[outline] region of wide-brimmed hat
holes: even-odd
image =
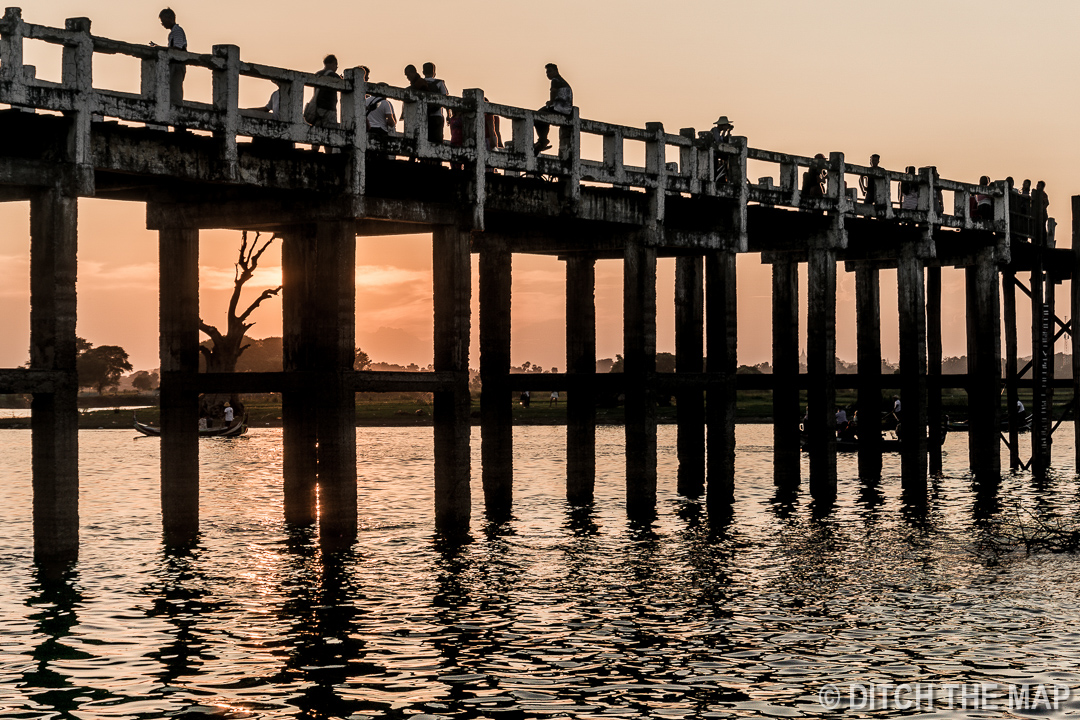
[[[733,123],[729,120],[727,116],[720,116],[714,124],[715,126],[724,127],[733,127]]]

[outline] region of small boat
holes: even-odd
[[[237,437],[247,432],[246,418],[246,414],[228,426],[212,428],[199,428],[199,437]],[[133,412],[134,428],[145,436],[156,437],[161,435],[161,428],[141,423],[137,419]]]
[[[1017,428],[1019,432],[1030,432],[1032,425],[1032,414],[1028,413],[1017,419]],[[969,421],[956,421],[947,423],[949,430],[954,431],[967,432],[969,429]],[[999,426],[999,431],[1006,432],[1009,430],[1009,420],[1003,420]]]
[[[881,452],[900,452],[903,443],[897,432],[893,431],[889,437],[883,434],[878,446]],[[857,437],[838,437],[835,442],[836,452],[858,452],[860,445],[859,441]],[[929,434],[927,438],[928,444],[943,445],[951,425],[947,421],[942,423],[941,431],[936,438]],[[800,435],[800,449],[806,451],[808,447],[808,437],[804,430]]]

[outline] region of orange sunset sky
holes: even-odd
[[[403,85],[402,67],[433,60],[453,95],[477,86],[494,102],[537,108],[548,98],[544,63],[557,62],[584,117],[635,126],[658,120],[672,133],[685,126],[707,130],[720,114],[727,114],[753,147],[806,155],[838,151],[860,165],[875,151],[889,169],[935,164],[944,178],[977,183],[979,177],[1046,180],[1059,246],[1071,245],[1070,196],[1080,193],[1080,142],[1077,138],[1080,2],[1048,0],[1036,3],[954,0],[891,2],[786,0],[771,2],[597,0],[412,2],[249,2],[193,0],[172,4],[193,52],[209,52],[214,44],[236,44],[244,60],[315,72],[325,54],[336,53],[343,67],[368,64],[374,81]],[[126,348],[136,369],[157,368],[157,246],[141,205],[83,199],[80,203],[79,334],[96,345],[115,344]],[[357,241],[357,340],[375,361],[430,363],[432,314],[429,235]],[[554,258],[514,257],[512,361],[565,368],[563,266]],[[16,367],[28,358],[29,279],[28,203],[0,204],[0,367]],[[136,42],[166,42],[157,17],[161,2],[34,0],[22,4],[26,22],[62,27],[65,17],[89,16],[95,35]],[[770,359],[770,276],[757,255],[739,259],[739,363],[755,364]],[[205,232],[201,244],[201,312],[206,322],[223,322],[239,232]],[[621,353],[621,267],[606,260],[597,269],[598,357]],[[965,354],[961,272],[945,270],[944,351],[947,356]],[[837,346],[840,358],[855,360],[854,278],[839,269]],[[674,351],[673,260],[658,263],[658,351]],[[137,92],[139,66],[131,59],[98,57],[94,69],[95,86]],[[883,353],[896,360],[895,273],[882,275]],[[60,50],[27,40],[24,57],[44,79],[60,79]],[[281,334],[280,300],[271,299],[255,315],[255,338]],[[272,248],[248,290],[249,296],[280,281],[280,251]],[[265,104],[273,86],[241,79],[241,102],[248,107]],[[210,75],[188,71],[187,98],[210,101]],[[473,365],[478,365],[475,289]]]

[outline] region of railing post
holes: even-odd
[[[26,96],[26,87],[23,60],[23,38],[25,31],[20,8],[11,7],[6,9],[3,19],[0,23],[0,83],[4,83],[12,102],[25,102]]]
[[[954,216],[961,221],[963,229],[970,229],[973,227],[970,210],[970,191],[966,188],[954,191],[954,208],[953,212]]]
[[[485,215],[487,160],[486,118],[485,113],[486,105],[483,89],[472,88],[463,91],[466,109],[464,134],[467,146],[472,145],[476,160],[471,164],[472,171],[469,183],[472,206],[472,230],[483,231],[485,227]]]
[[[701,191],[701,175],[698,164],[698,148],[696,142],[696,130],[692,128],[684,128],[679,131],[679,135],[691,141],[690,145],[680,147],[680,173],[688,177],[689,185],[689,190],[692,195],[698,195]],[[605,148],[605,163],[606,161],[606,146]]]
[[[404,101],[402,113],[404,124],[404,134],[406,139],[412,139],[417,157],[423,157],[429,154],[431,146],[427,136],[427,104],[422,94],[416,90],[411,93],[413,99]]]
[[[536,159],[533,149],[534,125],[534,111],[526,111],[523,119],[513,118],[512,123],[512,151],[515,155],[519,155],[525,159],[525,166],[526,172],[534,172],[537,166]]]
[[[739,136],[730,138],[730,143],[736,147],[738,153],[728,158],[728,165],[730,180],[734,188],[732,216],[732,226],[735,230],[732,235],[733,241],[730,248],[736,252],[746,252],[748,248],[747,219],[747,207],[749,200],[749,189],[747,181],[748,144],[747,138]]]
[[[92,75],[93,44],[90,34],[91,21],[86,18],[72,18],[65,21],[65,29],[77,34],[74,43],[64,45],[62,63],[62,82],[65,88],[73,92],[76,109],[67,115],[71,123],[68,138],[68,159],[76,165],[78,191],[83,194],[94,194],[94,176],[91,159],[91,130],[92,114],[95,109]]]
[[[616,186],[626,185],[626,178],[623,151],[623,135],[621,129],[616,127],[609,134],[605,134],[603,138],[604,150],[604,168],[610,170]]]
[[[368,133],[366,95],[367,85],[362,71],[358,68],[350,68],[345,71],[344,76],[349,88],[341,94],[342,124],[350,139],[351,154],[349,162],[349,170],[348,187],[354,198],[361,196],[366,192],[366,165],[368,146]]]
[[[304,91],[305,85],[303,79],[299,79],[278,83],[279,97],[279,109],[282,121],[290,125],[301,125],[306,127],[303,117]]]
[[[926,213],[927,221],[931,226],[940,224],[939,209],[936,200],[936,187],[937,171],[935,166],[919,168],[919,186],[918,209]]]
[[[239,176],[236,138],[239,124],[239,96],[238,89],[240,66],[240,51],[237,45],[214,45],[213,55],[223,61],[223,67],[213,69],[212,83],[214,108],[218,116],[220,130],[216,132],[221,143],[223,164],[226,177],[231,180],[236,180]]]
[[[153,59],[143,59],[141,67],[141,94],[143,98],[150,101],[153,105],[152,118],[156,123],[167,123],[170,115],[170,83],[168,49],[159,46],[155,51]]]
[[[645,128],[649,138],[646,143],[646,185],[651,191],[651,203],[652,220],[658,224],[663,224],[665,213],[666,179],[666,149],[664,132],[662,123],[651,122],[646,124]]]
[[[572,110],[569,126],[560,126],[560,143],[559,152],[560,158],[564,165],[566,174],[563,199],[572,206],[576,208],[580,201],[581,163],[580,142],[581,123],[579,112],[579,108],[575,106]]]

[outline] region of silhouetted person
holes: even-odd
[[[170,8],[164,8],[159,14],[159,19],[163,27],[169,31],[167,43],[167,48],[186,51],[188,46],[186,34],[180,25],[176,23],[175,12]],[[170,100],[173,105],[181,105],[183,101],[183,84],[186,74],[186,64],[173,62],[170,66]],[[151,46],[157,46],[152,41]]]
[[[392,105],[386,97],[374,94],[365,94],[365,111],[369,136],[385,139],[395,129],[397,120]],[[370,82],[370,69],[365,66],[360,66],[359,70],[363,73],[364,81]]]
[[[803,177],[802,196],[805,198],[823,198],[826,193],[826,186],[828,170],[826,161],[823,154],[819,153],[815,155]]]
[[[734,125],[725,114],[719,117],[711,131],[711,141],[715,147],[721,144],[729,144]],[[727,157],[718,151],[715,155],[714,176],[714,182],[725,183],[730,181],[730,175]]]
[[[860,177],[859,184],[864,196],[864,200],[868,203],[877,204],[877,186],[878,178],[872,175],[864,175]],[[870,168],[879,168],[880,157],[877,153],[870,156]]]
[[[915,180],[903,180],[900,184],[900,207],[903,209],[918,210],[918,182]],[[911,176],[916,176],[917,171],[915,166],[907,166],[904,173]]]
[[[306,121],[313,126],[331,126],[337,122],[337,91],[317,87],[314,91],[313,97],[305,109],[304,116]],[[337,73],[338,63],[337,57],[331,54],[324,57],[324,67],[315,74],[319,77],[330,77],[341,78]]]
[[[980,192],[973,195],[972,199],[973,211],[973,218],[977,220],[988,220],[993,218],[992,201],[990,195]],[[980,186],[988,187],[991,183],[989,176],[981,176],[979,183]]]
[[[550,63],[545,66],[546,74],[551,82],[549,100],[539,111],[551,111],[568,117],[572,115],[573,109],[573,92],[571,87],[559,73],[556,64]],[[534,124],[537,136],[534,146],[534,154],[539,155],[542,151],[551,147],[549,139],[550,126],[547,122],[535,119]]]
[[[427,120],[428,126],[428,140],[433,143],[441,143],[444,139],[444,126],[449,124],[449,119],[445,117],[442,107],[434,104],[429,104]],[[434,63],[428,62],[423,65],[424,78],[431,92],[444,96],[448,96],[448,91],[444,82],[436,77],[436,68]]]

